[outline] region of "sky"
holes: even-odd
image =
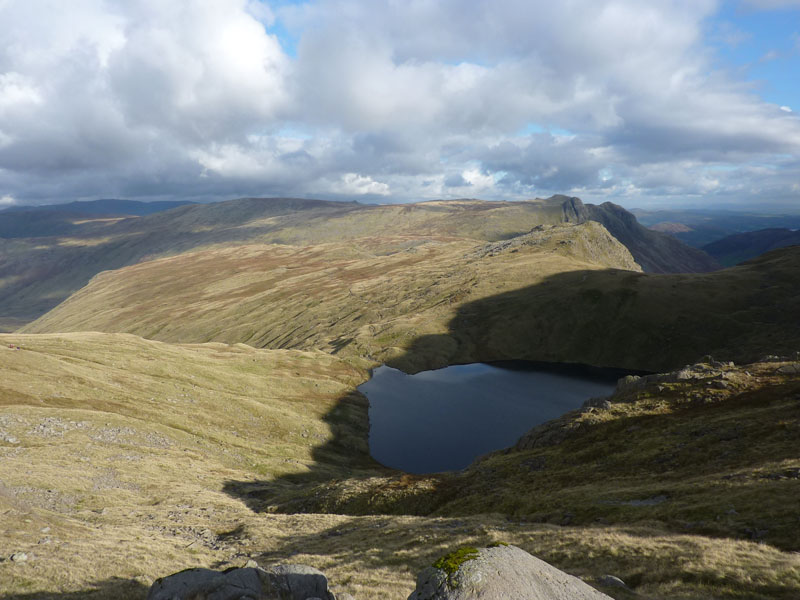
[[[0,207],[103,198],[217,200],[248,196],[296,196],[388,203],[454,198],[518,200],[564,193],[591,202],[611,201],[626,207],[720,207],[800,211],[800,0],[336,0],[0,0]]]

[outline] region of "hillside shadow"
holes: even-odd
[[[548,276],[540,283],[462,304],[448,325],[448,333],[416,337],[402,354],[387,360],[386,364],[410,373],[456,364],[518,360],[542,363],[568,363],[634,371],[660,372],[679,368],[711,353],[719,360],[754,361],[767,342],[782,353],[781,339],[787,347],[797,343],[787,331],[800,315],[793,304],[780,312],[780,302],[754,303],[753,289],[730,293],[708,292],[708,275],[656,275],[612,269],[575,271]],[[313,463],[306,472],[282,476],[267,482],[227,481],[225,492],[244,501],[254,511],[295,512],[335,512],[343,514],[428,514],[458,494],[460,472],[415,476],[378,465],[368,454],[368,401],[356,390],[351,390],[323,417],[333,433],[332,439],[312,450]],[[757,277],[746,282],[757,290]]]
[[[461,306],[450,323],[446,334],[421,336],[412,341],[405,353],[387,361],[388,365],[413,372],[462,363],[523,360],[541,363],[581,363],[603,367],[631,368],[636,361],[616,358],[607,341],[621,316],[609,320],[591,317],[598,312],[623,314],[634,293],[613,291],[606,293],[595,290],[596,271],[579,271],[552,276],[539,284],[471,302]],[[313,463],[306,472],[284,475],[270,481],[228,481],[223,488],[227,493],[243,501],[254,511],[301,512],[326,510],[349,514],[377,514],[400,511],[406,514],[427,514],[456,493],[455,474],[412,475],[381,466],[369,456],[367,443],[369,431],[368,400],[357,390],[349,390],[323,418],[333,434],[329,441],[312,449]],[[624,271],[606,271],[606,276],[624,283],[641,275]],[[557,326],[550,316],[554,311],[562,311],[570,305],[570,316]],[[340,499],[334,507],[325,505],[332,489],[341,489]],[[386,496],[386,486],[396,501],[388,503],[373,499]],[[376,486],[382,486],[381,494],[372,494]],[[564,299],[564,290],[568,290],[569,302]]]
[[[56,593],[52,592],[38,592],[4,595],[0,593],[0,600],[144,600],[150,587],[136,580],[113,577],[108,579],[94,583],[89,587],[80,591]]]

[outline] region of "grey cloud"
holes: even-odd
[[[444,180],[444,187],[467,187],[471,185],[468,181],[464,179],[463,175],[459,173],[455,173],[447,176]]]
[[[405,3],[358,0],[325,0],[273,9],[250,0],[186,0],[171,2],[76,0],[67,7],[38,0],[7,0],[0,7],[0,105],[0,196],[35,203],[105,196],[213,199],[242,195],[300,195],[402,201],[457,195],[468,190],[488,198],[520,198],[555,192],[583,194],[592,199],[667,198],[701,194],[727,202],[757,197],[757,187],[786,202],[794,196],[798,166],[779,157],[800,153],[800,118],[762,101],[750,89],[714,70],[703,47],[703,23],[719,7],[714,0],[667,0],[657,3],[623,0],[532,3],[528,0],[488,0]],[[300,38],[297,57],[290,58],[265,29],[277,17]],[[531,123],[557,133],[519,134]],[[750,6],[774,7],[777,2],[751,1]]]

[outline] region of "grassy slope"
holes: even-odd
[[[242,342],[261,347],[316,348],[393,364],[409,371],[478,360],[522,359],[589,364],[655,371],[678,367],[709,353],[729,360],[753,361],[768,353],[787,353],[800,347],[800,247],[780,250],[738,267],[712,273],[655,275],[609,268],[632,264],[598,224],[545,229],[517,241],[483,245],[457,240],[399,237],[306,247],[255,246],[187,254],[102,274],[56,309],[22,330],[33,333],[84,330],[123,331],[165,341],[209,341]]]
[[[435,203],[399,206],[363,206],[351,203],[282,199],[242,199],[222,203],[186,206],[162,213],[91,227],[81,226],[75,234],[25,239],[0,239],[0,313],[5,318],[31,321],[56,305],[101,271],[118,268],[159,256],[169,256],[199,248],[247,243],[313,243],[361,237],[372,234],[402,233],[449,235],[454,232],[460,236],[493,239],[519,233],[540,223],[558,222],[561,217],[560,207],[536,203],[449,203],[445,206]]]
[[[535,226],[579,221],[604,215],[603,220],[621,236],[629,226],[619,216],[619,211],[608,211],[607,207],[573,206],[577,200],[555,197],[551,199],[511,203],[470,200],[381,206],[293,199],[244,199],[214,204],[186,206],[162,213],[88,227],[83,224],[75,234],[30,239],[0,240],[0,316],[28,322],[56,305],[98,273],[158,257],[170,256],[191,250],[251,243],[274,243],[302,245],[346,241],[366,237],[401,235],[456,237],[487,241],[506,239],[528,231]],[[634,231],[627,237],[638,260],[659,270],[681,269],[706,270],[708,257],[690,255],[697,252],[669,239],[670,246],[656,240],[657,235],[639,226],[632,226]]]
[[[676,274],[654,275],[611,270],[574,271],[552,276],[539,283],[463,305],[444,336],[415,338],[407,356],[394,360],[396,366],[417,368],[421,357],[436,355],[445,363],[518,358],[557,362],[565,361],[655,371],[676,368],[708,354],[727,360],[749,362],[771,353],[788,354],[800,347],[800,247],[778,250],[737,267],[706,274]]]
[[[268,351],[219,344],[174,346],[125,335],[76,333],[59,335],[0,335],[0,558],[22,550],[30,557],[24,564],[0,560],[0,594],[7,598],[140,599],[154,578],[186,567],[242,565],[250,555],[265,563],[292,560],[324,568],[335,586],[362,598],[404,599],[413,587],[414,574],[452,546],[482,545],[499,540],[514,543],[591,582],[609,572],[622,576],[647,598],[791,598],[800,588],[800,558],[766,543],[718,537],[730,522],[750,523],[752,506],[736,499],[737,516],[730,516],[712,532],[675,527],[675,514],[596,504],[597,498],[634,498],[655,488],[655,482],[633,482],[633,488],[611,489],[581,460],[569,460],[570,445],[560,455],[554,447],[491,457],[460,476],[462,493],[445,505],[434,485],[425,493],[439,502],[439,516],[254,513],[255,504],[314,494],[314,483],[325,482],[316,501],[331,501],[330,491],[374,482],[371,502],[387,502],[385,494],[410,497],[426,478],[395,477],[363,457],[364,403],[351,389],[366,377],[364,370],[320,352]],[[624,428],[665,406],[618,406],[595,418],[576,434],[607,441],[602,427]],[[647,424],[624,435],[632,452],[659,429]],[[609,462],[608,471],[616,480],[637,477],[634,469]],[[767,494],[789,490],[786,482],[755,478]],[[797,425],[796,408],[780,417],[789,436]],[[775,434],[763,451],[779,462]],[[584,485],[562,486],[570,468]],[[231,481],[261,494],[232,494]],[[544,471],[529,465],[541,455],[546,455]],[[674,513],[688,510],[676,492]],[[571,524],[561,524],[567,507],[575,513]],[[607,591],[619,599],[632,597],[618,589]],[[669,487],[680,478],[675,472],[663,486]],[[797,461],[784,460],[780,468],[791,467]],[[717,504],[714,514],[729,508]]]
[[[81,330],[124,331],[164,341],[209,341],[240,342],[266,347],[316,348],[378,359],[402,353],[415,337],[446,332],[446,324],[463,304],[521,286],[533,284],[561,272],[612,267],[637,269],[627,250],[595,222],[581,225],[546,228],[513,241],[489,246],[457,238],[386,237],[302,247],[268,245],[248,246],[184,254],[98,275],[89,285],[57,308],[24,329],[29,332],[77,331]]]
[[[301,474],[318,479],[376,466],[365,454],[366,418],[364,400],[351,390],[368,376],[365,371],[321,352],[261,351],[242,345],[171,346],[127,335],[79,334],[59,336],[0,335],[0,532],[0,556],[6,559],[15,550],[31,554],[29,563],[0,562],[0,592],[71,589],[112,573],[124,578],[140,573],[152,578],[167,569],[227,558],[232,552],[216,533],[235,529],[248,510],[223,492],[224,482],[234,476],[270,480]]]
[[[244,346],[173,346],[110,334],[0,335],[0,480],[7,486],[0,493],[1,558],[21,549],[34,557],[27,563],[0,562],[0,584],[26,600],[63,589],[65,598],[84,597],[94,581],[100,598],[141,597],[152,578],[184,567],[241,565],[251,553],[265,561],[288,560],[315,564],[357,597],[406,598],[415,572],[451,546],[506,540],[590,581],[608,572],[621,576],[648,598],[795,598],[800,588],[800,565],[792,537],[797,491],[797,377],[777,377],[774,365],[748,367],[756,377],[734,374],[730,389],[716,391],[704,381],[619,399],[610,409],[573,415],[553,426],[568,433],[559,443],[490,456],[462,474],[444,477],[413,477],[389,474],[364,457],[365,404],[352,390],[379,357],[413,369],[496,352],[523,358],[541,343],[533,334],[567,342],[550,348],[565,358],[632,356],[638,367],[672,347],[682,352],[708,346],[717,330],[757,335],[748,352],[796,342],[797,254],[782,250],[752,265],[706,276],[649,276],[606,268],[632,264],[627,253],[596,224],[543,230],[507,243],[483,244],[461,238],[400,235],[313,247],[246,246],[173,257],[98,276],[87,288],[38,325],[86,327],[93,318],[109,329],[121,324],[164,339],[235,341],[251,327],[249,342],[337,351],[344,360],[318,351],[257,350]],[[638,315],[643,319],[635,339],[654,338],[652,350],[607,345],[608,331]],[[677,335],[669,339],[648,320],[676,310]],[[288,509],[380,514],[373,516],[260,513]],[[668,500],[650,507],[622,504],[662,495]],[[734,323],[708,321],[706,311],[735,315]],[[652,312],[630,310],[637,297]],[[632,597],[622,590],[607,590],[618,599]],[[74,464],[87,465],[76,477]]]

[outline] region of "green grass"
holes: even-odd
[[[1,593],[77,597],[97,588],[96,598],[140,598],[153,579],[190,566],[241,566],[250,555],[265,563],[291,560],[321,567],[339,588],[362,597],[407,598],[416,573],[456,547],[512,543],[591,583],[608,572],[621,577],[642,596],[657,599],[795,598],[800,588],[800,568],[795,539],[797,480],[771,478],[798,468],[798,378],[774,373],[780,362],[737,368],[730,390],[710,388],[703,382],[675,383],[617,399],[610,410],[572,414],[547,426],[571,432],[555,445],[492,455],[460,474],[414,477],[381,469],[365,456],[366,404],[351,390],[367,376],[364,369],[322,352],[258,350],[242,345],[171,345],[118,334],[78,333],[58,335],[0,335],[0,434],[13,436],[18,442],[0,441],[0,510],[3,516],[0,556],[23,550],[34,556],[27,567],[0,561]],[[667,495],[662,504],[633,506],[624,502]],[[725,456],[714,450],[732,442],[737,452]],[[692,399],[701,391],[709,402]],[[622,600],[620,590],[604,590]]]

